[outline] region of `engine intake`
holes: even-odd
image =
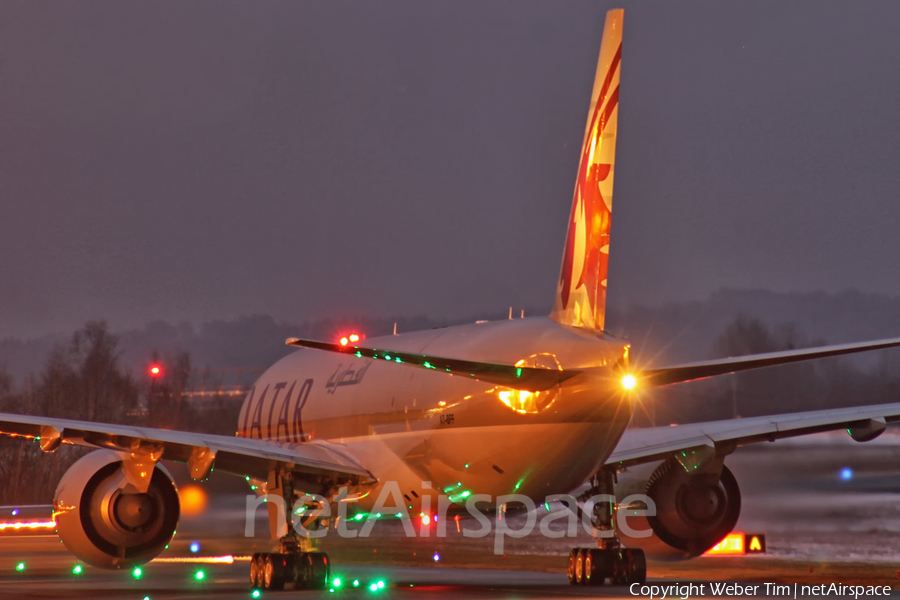
[[[155,467],[147,491],[142,493],[128,482],[124,472],[121,456],[110,450],[97,450],[81,458],[66,471],[57,488],[54,501],[54,508],[59,536],[68,550],[86,563],[101,568],[124,568],[145,563],[159,554],[173,537],[180,514],[179,498],[171,476],[160,464]]]
[[[677,461],[670,459],[660,465],[649,478],[645,493],[655,502],[657,515],[645,517],[653,535],[645,538],[631,537],[620,532],[620,536],[627,546],[643,548],[648,556],[661,560],[682,560],[698,556],[719,542],[735,527],[740,513],[741,503],[740,493],[736,480],[730,470],[723,465],[719,476],[713,473],[687,473]],[[632,530],[646,529],[631,524],[633,517],[628,517]]]

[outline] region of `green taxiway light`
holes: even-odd
[[[82,573],[83,569],[81,565],[77,565],[72,569],[73,574],[78,575]]]
[[[378,589],[382,589],[385,587],[385,583],[383,580],[379,580],[377,583],[377,585]]]
[[[203,570],[198,570],[195,574],[194,576],[197,581],[201,581],[205,578],[205,574]]]
[[[462,497],[464,498],[468,498],[471,494],[471,492],[469,491],[466,491],[462,492]]]
[[[423,363],[423,366],[428,369],[433,369],[435,368],[431,363],[426,361],[426,362]]]
[[[361,352],[357,351],[355,354],[356,357],[361,358],[362,356]]]
[[[342,584],[342,583],[340,578],[336,578],[333,580],[333,584],[332,584],[334,588],[339,588]]]
[[[255,599],[258,598],[260,598],[261,594],[260,590],[253,590],[252,594],[251,592],[251,597]]]
[[[521,368],[517,368],[516,371],[516,375],[517,377],[521,377],[522,375],[522,370]]]
[[[370,585],[369,588],[372,592],[374,592],[378,590],[378,587],[376,583],[374,583]]]
[[[20,572],[24,571],[25,569],[25,563],[23,562],[21,562],[16,565],[16,570]]]
[[[463,466],[467,469],[471,466],[468,463]]]
[[[354,516],[354,520],[358,521],[362,520],[365,516],[364,514],[360,513]]]
[[[356,579],[352,582],[353,587],[359,587],[360,582],[358,581],[360,580]]]
[[[388,361],[392,360],[391,359],[391,356],[389,355],[384,355],[384,359]]]
[[[142,576],[143,572],[141,568],[140,567],[136,567],[132,572],[132,576],[136,579],[140,579]]]

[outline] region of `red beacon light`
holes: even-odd
[[[357,342],[361,339],[360,335],[354,333],[340,338],[339,342],[341,346],[345,346],[349,344],[349,343],[353,343]]]
[[[162,368],[157,364],[154,364],[149,367],[149,373],[151,377],[156,377],[160,376],[162,372]]]

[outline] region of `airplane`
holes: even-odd
[[[365,339],[354,336],[335,342],[289,338],[296,350],[270,367],[257,380],[244,400],[235,437],[35,416],[0,414],[0,434],[34,440],[48,453],[67,443],[96,449],[75,462],[60,480],[54,499],[54,517],[61,542],[79,559],[96,567],[120,569],[142,564],[161,554],[175,533],[180,512],[177,490],[161,459],[186,463],[193,479],[204,480],[214,469],[255,481],[266,496],[275,552],[255,554],[250,562],[250,584],[255,588],[324,588],[329,584],[330,562],[311,539],[286,526],[297,514],[308,531],[331,526],[323,504],[302,504],[315,495],[366,516],[384,490],[396,488],[412,515],[439,506],[441,493],[451,490],[449,511],[463,512],[471,494],[486,494],[495,499],[515,493],[542,502],[548,494],[568,494],[587,482],[589,495],[615,494],[616,474],[635,465],[659,464],[647,481],[646,494],[658,511],[646,516],[649,538],[634,537],[617,524],[611,501],[580,510],[600,534],[596,548],[573,548],[568,555],[568,580],[577,585],[642,583],[646,577],[646,556],[683,560],[701,555],[732,530],[740,512],[740,488],[724,461],[737,446],[844,428],[857,441],[870,441],[900,419],[900,403],[814,411],[656,428],[628,429],[639,391],[747,370],[900,346],[900,338],[718,359],[667,366],[640,367],[630,363],[631,344],[604,331],[623,31],[623,9],[607,13],[582,147],[554,307],[548,316],[501,320]],[[478,509],[501,511],[507,507],[489,503]]]

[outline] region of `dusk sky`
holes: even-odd
[[[589,1],[425,2],[1,1],[0,25],[0,337],[71,331],[89,319],[106,318],[114,328],[139,326],[153,319],[193,322],[263,312],[288,321],[345,315],[420,314],[449,319],[552,303],[605,11],[624,3]],[[900,167],[900,3],[752,2],[638,2],[626,3],[610,275],[610,301],[647,303],[702,298],[721,287],[836,291],[851,288],[900,296]]]

